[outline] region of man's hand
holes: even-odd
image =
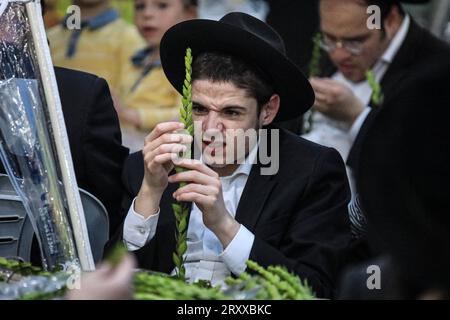
[[[132,299],[132,285],[133,269],[135,268],[136,264],[134,257],[128,254],[124,258],[117,267],[113,267],[107,263],[100,265],[95,272],[83,274],[80,283],[80,289],[74,289],[68,292],[67,297],[70,300],[115,300]]]
[[[184,124],[177,122],[168,122],[158,124],[150,134],[145,139],[143,151],[145,170],[144,178],[139,192],[135,202],[135,211],[141,215],[147,217],[157,212],[162,195],[168,184],[168,174],[173,170],[174,166],[172,160],[177,158],[179,153],[187,151],[187,147],[192,141],[192,136],[185,134],[178,134],[173,132],[184,128]]]
[[[343,121],[351,126],[364,109],[364,105],[354,94],[351,89],[337,81],[327,78],[311,78],[310,82],[314,90],[316,97],[314,105],[314,109],[336,120]]]
[[[176,165],[188,169],[188,171],[175,174],[169,177],[169,182],[173,183],[186,182],[190,182],[185,186],[178,189],[173,195],[177,201],[194,202],[203,214],[203,222],[218,238],[225,249],[238,232],[240,225],[230,214],[227,210],[224,203],[221,184],[218,174],[210,168],[198,160],[183,159],[176,162]]]

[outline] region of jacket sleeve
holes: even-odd
[[[106,81],[100,78],[96,78],[92,84],[87,104],[86,125],[84,129],[82,145],[84,157],[84,163],[88,180],[87,185],[88,191],[96,195],[105,206],[108,212],[110,224],[110,235],[114,233],[116,229],[123,219],[120,213],[121,200],[123,193],[123,189],[121,181],[121,174],[123,165],[128,153],[128,149],[122,146],[121,133],[118,119]]]
[[[312,287],[318,297],[332,298],[338,274],[345,260],[345,254],[350,242],[350,225],[348,215],[348,205],[350,198],[350,193],[345,168],[342,160],[336,150],[326,148],[318,157],[315,162],[313,171],[310,177],[305,190],[299,197],[298,204],[292,214],[288,229],[277,248],[268,243],[256,235],[250,257],[253,260],[266,267],[270,265],[283,265],[303,279]]]

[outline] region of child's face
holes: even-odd
[[[140,33],[144,38],[149,46],[159,48],[160,42],[165,32],[172,26],[180,22],[190,19],[195,18],[195,9],[185,7],[182,0],[135,0],[135,23]]]

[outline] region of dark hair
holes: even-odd
[[[245,90],[251,97],[255,98],[258,104],[258,114],[263,105],[269,101],[271,96],[274,94],[274,90],[265,77],[257,68],[237,57],[226,54],[214,52],[209,52],[200,54],[194,59],[192,67],[192,80],[209,80],[213,82],[231,82],[237,87]]]
[[[192,6],[197,7],[198,5],[198,0],[184,0],[182,1],[184,6],[186,7],[190,7]]]

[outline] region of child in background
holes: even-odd
[[[45,3],[41,1],[41,5],[46,6],[45,14],[44,16],[44,20],[45,28],[47,29],[55,26],[59,23],[60,23],[63,17],[61,13],[58,11],[57,6],[57,0],[46,0]]]
[[[72,30],[70,23],[74,22],[76,12],[69,12],[65,19],[58,25],[48,30],[48,36],[54,65],[92,73],[106,79],[111,89],[119,95],[131,84],[126,83],[126,67],[131,56],[138,50],[146,46],[135,27],[121,19],[117,10],[113,9],[110,0],[73,0],[72,4],[80,7],[81,19],[80,28]]]
[[[181,97],[168,81],[165,76],[160,63],[159,50],[160,42],[165,32],[172,26],[183,21],[196,18],[197,14],[197,0],[135,0],[135,24],[147,44],[146,48],[137,52],[132,58],[129,64],[128,83],[132,83],[127,92],[124,96],[115,97],[115,105],[120,119],[124,145],[130,148],[131,152],[142,149],[145,136],[160,122],[176,119],[181,102]]]

